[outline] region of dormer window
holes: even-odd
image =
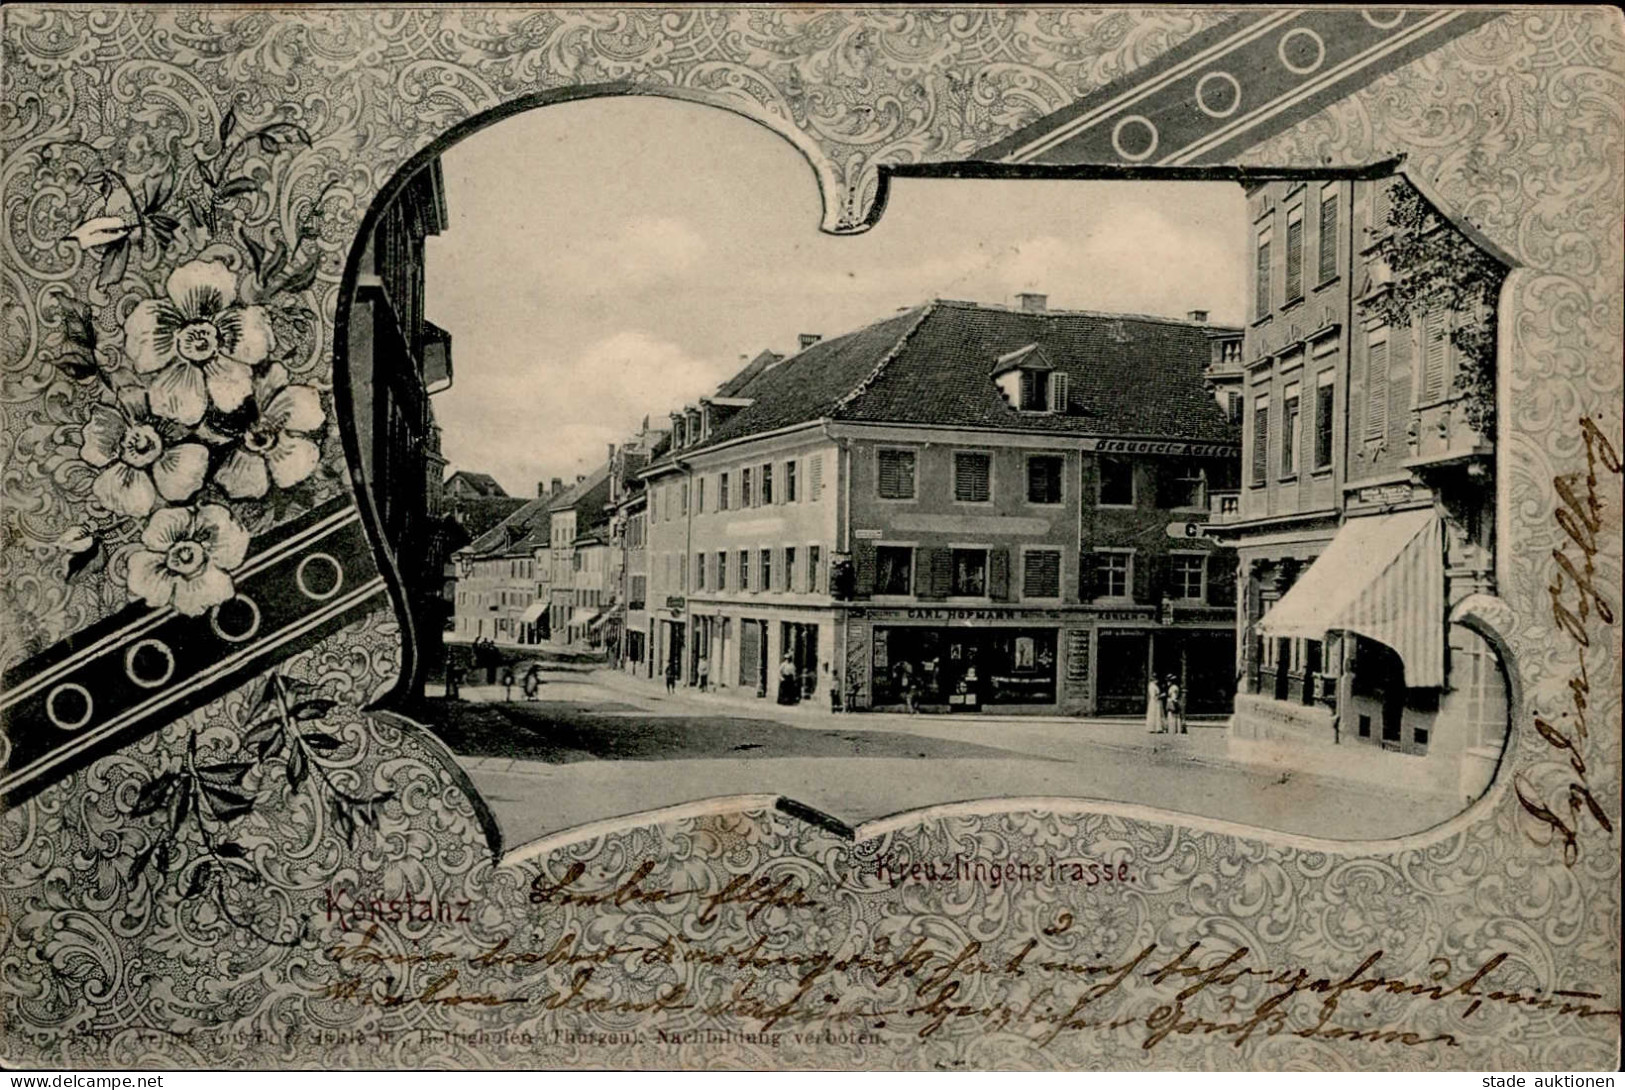
[[[1027,413],[1066,413],[1069,403],[1069,374],[1058,371],[1040,346],[1033,344],[1002,356],[996,362],[992,375],[1008,402],[1020,411]]]

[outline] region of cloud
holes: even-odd
[[[434,399],[434,408],[444,436],[445,453],[455,467],[490,471],[513,493],[531,495],[535,480],[588,472],[605,458],[608,444],[623,442],[647,414],[657,426],[671,410],[713,390],[734,368],[734,362],[704,360],[689,354],[680,346],[640,330],[622,330],[591,343],[572,356],[550,359],[515,353],[499,366],[486,366],[477,381],[460,383]]]
[[[645,286],[675,279],[694,268],[704,256],[708,247],[706,240],[696,228],[684,219],[672,217],[635,217],[621,222],[611,231],[580,245],[563,244],[554,253],[554,276],[580,286],[601,284]]]

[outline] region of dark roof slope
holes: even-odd
[[[477,495],[489,497],[504,497],[508,495],[499,483],[489,474],[473,471],[459,470],[452,473],[445,482],[448,486],[456,482],[464,484]]]
[[[784,356],[771,350],[763,350],[736,374],[717,387],[715,396],[724,397],[740,396],[738,392],[764,369],[783,360]]]
[[[1205,387],[1204,373],[1211,359],[1211,336],[1228,328],[1175,319],[1076,311],[1027,312],[939,299],[838,337],[821,341],[740,383],[735,394],[754,401],[726,421],[699,449],[817,419],[989,428],[1074,434],[1239,442],[1239,429],[1229,422]],[[1006,402],[993,378],[998,359],[1035,344],[1052,368],[1069,376],[1069,407],[1065,414],[1022,413]]]
[[[530,552],[533,547],[547,545],[549,541],[550,523],[549,507],[552,500],[546,496],[523,502],[521,507],[479,536],[461,551],[483,556],[499,556]]]
[[[477,538],[526,504],[525,497],[499,496],[449,496],[444,500],[448,516],[457,521],[471,538]]]

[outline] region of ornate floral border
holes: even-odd
[[[245,685],[10,810],[0,822],[0,972],[7,1061],[169,1065],[1083,1067],[1608,1067],[1618,1056],[1619,1022],[1514,1006],[1405,1008],[1402,997],[1371,999],[1370,1012],[1460,1044],[1428,1055],[1260,1033],[1234,1045],[1199,1032],[1172,1035],[1149,1052],[1129,1030],[1066,1034],[1040,1049],[1027,1033],[964,1019],[796,1052],[753,1042],[665,1044],[630,1014],[359,1007],[323,990],[335,974],[318,950],[340,937],[323,899],[336,884],[471,905],[451,927],[402,927],[393,940],[479,949],[512,934],[547,947],[566,934],[608,939],[609,915],[575,905],[540,913],[527,896],[532,879],[580,863],[606,874],[654,861],[648,884],[718,891],[742,874],[794,878],[824,906],[810,916],[631,909],[612,919],[621,933],[766,943],[786,954],[844,941],[1004,948],[1070,914],[1075,925],[1040,940],[1053,957],[1118,959],[1143,946],[1247,948],[1265,964],[1351,968],[1375,948],[1387,975],[1415,979],[1505,953],[1499,983],[1532,995],[1577,988],[1619,1007],[1619,840],[1591,825],[1571,866],[1508,785],[1559,798],[1573,766],[1532,727],[1571,708],[1575,660],[1550,609],[1551,552],[1565,546],[1553,477],[1586,470],[1582,415],[1619,442],[1621,327],[1625,41],[1616,12],[1552,9],[1509,13],[1401,68],[1241,156],[1245,166],[1355,166],[1402,154],[1406,171],[1518,263],[1503,292],[1502,618],[1492,618],[1520,672],[1514,747],[1493,795],[1442,830],[1390,844],[1326,846],[1122,807],[972,808],[917,817],[856,846],[768,810],[687,813],[601,831],[500,867],[485,854],[477,804],[431,738],[365,706],[397,673],[396,619],[375,612]],[[826,229],[865,223],[885,166],[954,162],[1146,63],[1226,16],[1213,10],[431,10],[62,9],[6,7],[0,105],[4,253],[0,374],[0,581],[6,595],[0,657],[9,664],[161,589],[151,554],[189,542],[229,580],[240,529],[272,524],[346,490],[327,395],[341,272],[364,212],[403,164],[452,129],[541,98],[593,89],[677,97],[741,112],[801,149],[824,189]],[[1108,895],[1064,885],[893,887],[875,877],[877,860],[976,857],[1130,861],[1144,882]],[[697,995],[727,988],[727,974],[606,963],[597,983],[627,1002],[682,982]],[[1591,624],[1589,715],[1593,725],[1620,721],[1617,629]],[[1620,738],[1595,726],[1584,759],[1597,799],[1618,798]],[[242,467],[286,437],[315,443],[320,456],[303,476]],[[852,978],[843,994],[881,1006],[906,1003],[907,984]],[[1619,584],[1618,532],[1597,537],[1599,585]],[[679,1030],[729,1026],[688,1012],[665,1019]],[[1004,1002],[980,981],[958,1003]],[[411,966],[402,986],[427,987],[432,966]],[[518,975],[492,968],[481,984],[514,983]]]

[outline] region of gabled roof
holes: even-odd
[[[491,497],[504,497],[508,495],[499,483],[489,474],[459,469],[448,476],[443,487],[449,487],[455,482],[463,484],[477,495]]]
[[[1204,388],[1204,373],[1211,359],[1210,337],[1231,327],[1151,316],[1077,311],[1032,312],[938,299],[837,337],[823,340],[739,383],[734,394],[752,399],[702,443],[680,452],[685,456],[722,443],[820,419],[1237,443],[1241,435]],[[1069,376],[1069,402],[1065,413],[1026,413],[1008,404],[992,377],[1001,367],[1025,365],[1036,357]]]
[[[499,496],[454,496],[445,497],[444,505],[449,517],[461,525],[469,538],[477,538],[526,504],[527,500],[523,497]]]
[[[1030,370],[1054,370],[1054,366],[1040,344],[1032,343],[1000,356],[991,371],[991,375],[996,377],[1018,368]]]
[[[521,507],[489,529],[458,552],[464,555],[490,557],[514,555],[529,555],[534,548],[548,545],[550,529],[549,498],[542,497],[523,502]]]
[[[583,480],[567,489],[563,494],[551,501],[550,510],[554,512],[573,511],[577,514],[577,533],[608,520],[607,504],[610,490],[609,467],[607,463],[596,469]]]
[[[782,354],[767,350],[761,352],[736,374],[719,385],[715,393],[716,397],[729,398],[740,396],[739,391],[765,369],[781,361],[785,358]]]

